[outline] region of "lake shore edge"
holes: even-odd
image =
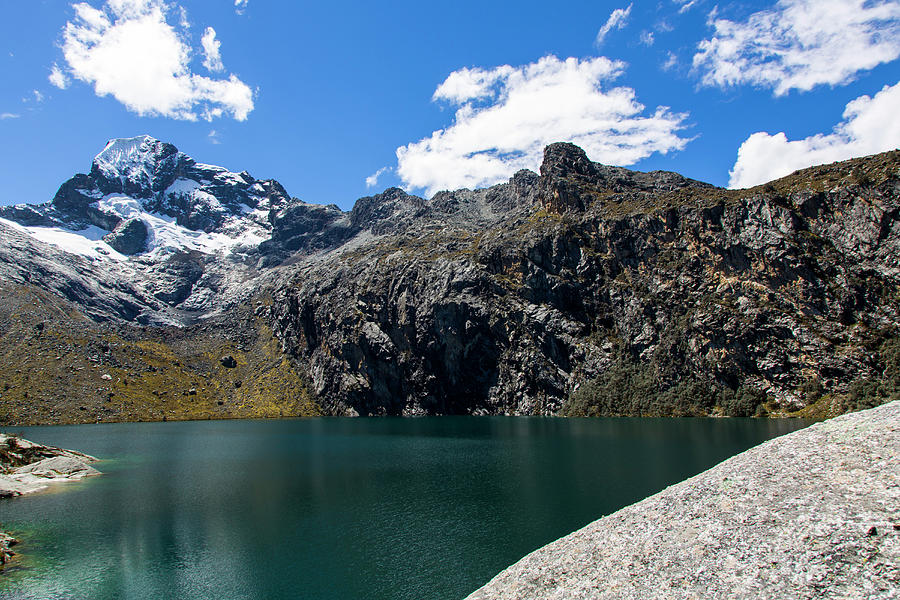
[[[779,597],[784,598],[895,598],[900,583],[900,400],[867,410],[843,415],[764,443],[731,458],[702,473],[592,523],[529,554],[470,595],[466,600],[515,600],[534,599]]]
[[[49,489],[52,484],[72,481],[101,474],[89,464],[97,462],[98,458],[76,451],[38,444],[13,435],[0,434],[0,501],[24,495],[38,493]],[[18,543],[17,539],[8,533],[0,530],[0,566],[5,564],[16,554],[11,548]]]

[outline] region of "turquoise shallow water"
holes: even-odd
[[[28,439],[103,456],[103,476],[60,487],[61,491],[0,502],[0,522],[25,541],[17,548],[23,557],[0,578],[0,598],[7,599],[355,599],[460,599],[523,555],[602,516],[673,484],[753,445],[809,424],[798,420],[711,419],[570,419],[490,417],[440,417],[412,419],[331,419],[121,424],[21,428]]]

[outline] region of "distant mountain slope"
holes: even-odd
[[[2,391],[3,422],[247,415],[236,408],[248,389],[221,387],[223,353],[239,352],[222,339],[246,339],[247,365],[280,364],[296,378],[271,400],[282,414],[445,414],[449,413],[574,414],[747,414],[798,410],[838,412],[891,396],[900,366],[897,332],[900,325],[900,151],[805,170],[752,190],[726,190],[666,172],[643,173],[593,163],[571,143],[548,146],[540,175],[522,170],[507,183],[486,189],[440,192],[428,201],[395,188],[357,201],[351,212],[292,199],[277,182],[198,163],[171,146],[144,136],[111,141],[93,162],[89,174],[72,177],[48,204],[0,207],[0,306],[14,306],[16,293],[59,299],[70,312],[84,314],[86,344],[113,334],[138,342],[149,340],[188,376],[153,382],[126,373],[141,369],[139,355],[121,357],[133,404],[158,408],[126,411],[112,400],[81,410],[51,398],[46,406],[60,406],[52,418],[23,395],[25,382]],[[165,409],[154,404],[157,394],[184,394],[188,380],[225,398],[210,412],[194,411],[192,394]],[[2,349],[12,358],[27,347],[23,337],[5,336]],[[56,318],[45,300],[34,306],[48,326]],[[55,350],[42,347],[41,368],[55,360]]]

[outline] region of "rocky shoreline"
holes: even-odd
[[[10,498],[46,490],[53,483],[77,480],[101,473],[89,464],[97,462],[97,458],[75,451],[34,443],[14,435],[0,434],[0,499]],[[5,564],[16,553],[10,548],[19,542],[14,537],[0,530],[0,565]]]
[[[468,600],[643,598],[899,598],[900,590],[900,400],[879,407],[838,417],[759,445],[679,484],[597,521],[530,554],[469,596]]]

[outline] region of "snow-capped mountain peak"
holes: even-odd
[[[92,161],[89,173],[76,174],[63,184],[49,203],[0,206],[0,242],[7,240],[12,247],[27,249],[27,254],[40,264],[46,254],[49,267],[15,266],[18,278],[40,277],[65,290],[74,281],[95,277],[85,294],[116,294],[123,289],[122,310],[129,314],[139,305],[148,311],[146,319],[166,321],[177,318],[168,309],[175,307],[183,314],[209,314],[227,297],[244,292],[246,282],[254,277],[261,262],[278,262],[265,253],[262,246],[273,238],[272,215],[293,202],[277,180],[257,180],[246,172],[232,172],[228,168],[200,163],[171,145],[147,135],[110,140]]]
[[[110,140],[101,152],[95,156],[93,163],[102,173],[117,173],[126,172],[136,167],[143,168],[151,161],[152,157],[160,154],[162,143],[148,135],[143,135],[130,138],[118,138]]]
[[[73,238],[66,235],[47,235],[46,231],[33,232],[44,239],[57,241],[64,250],[82,255],[85,247],[96,248],[106,242],[114,252],[127,255],[160,252],[196,251],[207,254],[228,251],[234,247],[255,246],[271,236],[270,210],[280,208],[290,200],[282,186],[273,180],[259,181],[246,172],[234,173],[222,167],[199,163],[173,146],[147,135],[110,140],[92,162],[90,174],[77,174],[62,185],[52,201],[41,205],[21,205],[0,208],[0,216],[28,228],[47,228],[92,236],[89,244],[68,244]],[[97,239],[96,231],[103,231],[102,239]]]
[[[124,193],[134,197],[148,198],[165,189],[191,165],[195,162],[171,144],[162,142],[146,135],[129,138],[121,138],[110,140],[105,147],[93,160],[90,175],[103,194],[116,193]]]

